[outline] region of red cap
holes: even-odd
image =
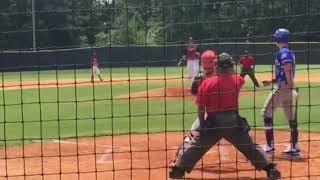
[[[216,62],[217,55],[215,51],[210,50],[206,50],[208,51],[203,52],[201,56],[201,64],[204,69],[209,69],[214,67]]]

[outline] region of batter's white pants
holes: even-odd
[[[273,113],[278,107],[282,107],[284,111],[286,117],[288,121],[295,119],[296,102],[298,97],[296,90],[289,89],[286,83],[283,82],[275,84],[274,90],[270,93],[263,107],[262,112],[263,117],[267,117],[271,118],[273,117]]]
[[[187,63],[188,75],[189,85],[191,86],[192,83],[195,77],[198,76],[200,68],[199,67],[199,60],[188,60]]]

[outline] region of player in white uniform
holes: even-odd
[[[99,69],[99,65],[96,53],[94,52],[92,55],[91,59],[91,63],[92,69],[91,68],[92,72],[91,77],[91,82],[95,81],[94,80],[94,75],[97,75],[99,77],[100,81],[104,81],[103,80],[101,77]]]
[[[199,65],[199,61],[200,55],[198,45],[196,45],[193,41],[191,36],[189,39],[189,43],[185,49],[182,57],[179,63],[177,64],[180,66],[182,62],[187,61],[188,77],[189,81],[189,85],[190,87],[195,77],[198,76],[200,68]]]

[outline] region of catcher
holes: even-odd
[[[267,160],[266,155],[252,140],[248,133],[250,128],[245,119],[240,117],[238,113],[238,99],[240,90],[244,83],[244,79],[240,76],[233,73],[233,69],[234,63],[230,55],[226,53],[223,53],[218,56],[217,68],[216,68],[218,75],[209,77],[203,81],[198,89],[196,100],[198,107],[199,126],[197,127],[198,135],[191,137],[190,141],[184,141],[181,147],[178,151],[174,162],[169,173],[169,177],[173,179],[183,179],[185,172],[190,173],[195,165],[211,147],[224,138],[232,144],[242,153],[246,156],[257,169],[266,171],[269,179],[273,180],[281,177],[280,173],[271,162]],[[205,118],[205,113],[207,113],[207,118]]]
[[[203,52],[200,59],[201,59],[201,65],[204,72],[204,75],[199,74],[199,76],[195,77],[195,78],[191,86],[191,93],[194,95],[196,95],[198,91],[198,88],[205,79],[215,75],[215,65],[217,61],[217,54],[216,52],[211,50],[206,50],[208,51]],[[186,136],[186,138],[188,138],[194,134],[192,133],[198,133],[194,130],[198,127],[199,123],[199,119],[197,118],[194,122],[191,128],[191,130]]]

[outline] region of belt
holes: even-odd
[[[277,81],[276,83],[279,89],[282,85],[287,85],[287,82],[285,81]]]
[[[219,114],[230,113],[232,113],[239,114],[238,110],[226,110],[226,111],[212,112],[207,112],[208,117],[214,117]]]

